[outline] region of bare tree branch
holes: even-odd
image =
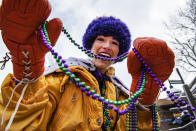
[[[186,8],[183,8],[179,9],[176,15],[171,17],[170,21],[164,23],[165,27],[168,29],[170,38],[170,42],[173,46],[175,53],[179,55],[176,55],[176,59],[177,65],[181,66],[181,67],[185,68],[190,71],[191,70],[196,71],[196,0],[188,0],[186,6]]]

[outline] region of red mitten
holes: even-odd
[[[43,73],[44,69],[44,65],[45,55],[48,51],[48,50],[43,43],[40,33],[40,28],[41,24],[45,21],[51,12],[51,8],[49,2],[46,0],[3,0],[2,5],[0,9],[0,29],[2,30],[2,34],[3,40],[7,47],[10,51],[12,56],[13,69],[15,78],[19,80],[28,81],[26,82],[33,81],[37,78]],[[56,18],[48,22],[47,27],[48,34],[50,39],[54,46],[62,29],[62,22]]]
[[[174,54],[172,50],[167,46],[166,42],[163,41],[155,38],[149,37],[142,37],[134,40],[133,45],[134,47],[138,52],[153,72],[157,79],[158,78],[163,83],[164,81],[168,79],[168,78],[172,72],[174,67]],[[157,96],[159,93],[160,87],[155,83],[157,83],[147,72],[146,74],[146,84],[144,88],[144,90],[140,96],[139,94],[139,102],[143,104],[144,105],[149,106],[153,104],[157,98]],[[132,76],[132,82],[130,90],[133,94],[137,91],[137,87],[140,79],[142,63],[141,62],[137,56],[132,50],[128,55],[127,63],[128,71]]]

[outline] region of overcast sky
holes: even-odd
[[[167,41],[168,37],[165,34],[165,29],[163,25],[163,22],[168,20],[170,16],[174,14],[179,7],[184,7],[186,0],[73,0],[69,1],[65,0],[50,0],[52,8],[52,12],[48,20],[58,16],[63,22],[64,27],[68,30],[72,37],[77,43],[81,44],[82,37],[89,23],[98,16],[109,16],[111,15],[121,19],[121,20],[125,22],[130,29],[132,36],[132,42],[136,37],[140,37],[147,36],[156,37]],[[55,48],[64,58],[73,57],[81,57],[88,58],[82,53],[68,41],[64,34],[62,33],[55,47]],[[116,68],[116,74],[129,88],[131,83],[131,76],[127,73],[126,60],[124,62],[114,65]],[[9,72],[12,72],[12,67],[11,62],[8,62],[4,70],[0,70],[0,84],[2,81]],[[0,61],[8,50],[3,43],[0,37]],[[53,62],[49,63],[50,55],[46,55],[46,66]]]

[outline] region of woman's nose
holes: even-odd
[[[110,42],[109,41],[105,41],[103,45],[104,48],[109,49],[110,49]]]

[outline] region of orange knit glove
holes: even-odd
[[[163,41],[155,38],[149,37],[142,37],[134,40],[133,45],[135,49],[136,49],[150,69],[151,69],[156,77],[157,78],[163,83],[164,81],[168,79],[173,70],[174,64],[174,54],[171,49],[167,46],[166,42]],[[157,96],[159,93],[160,87],[155,83],[157,83],[147,72],[146,74],[146,84],[144,88],[144,90],[140,96],[139,94],[139,102],[143,104],[144,105],[149,106],[153,104],[157,98]],[[133,81],[131,85],[130,92],[134,93],[137,91],[137,87],[140,79],[142,63],[141,62],[137,56],[132,50],[128,55],[127,63],[128,71],[132,76]]]
[[[40,26],[48,17],[51,11],[50,3],[46,0],[3,0],[2,5],[0,9],[0,29],[2,30],[2,34],[3,40],[7,47],[11,51],[14,75],[16,79],[26,81],[26,82],[33,81],[41,75],[44,71],[44,65],[45,55],[49,50],[43,45],[40,33]],[[47,29],[51,42],[54,46],[60,34],[62,27],[62,23],[59,19],[55,18],[47,23]]]

